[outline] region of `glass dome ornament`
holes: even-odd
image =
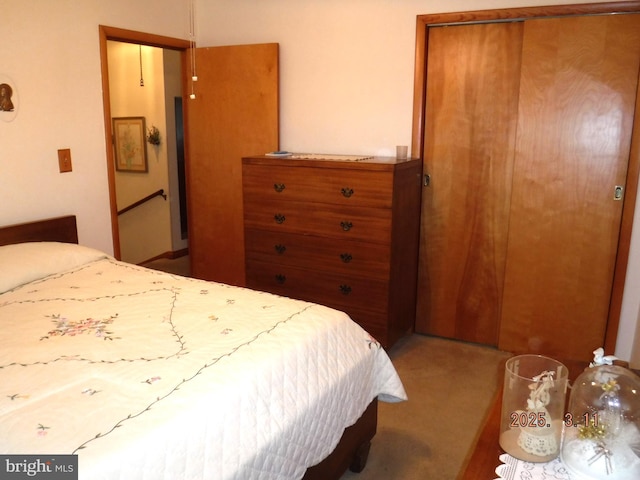
[[[575,381],[571,391],[569,405],[564,419],[563,440],[561,450],[561,459],[573,478],[595,480],[640,480],[640,378],[628,369],[612,364],[612,360],[602,356],[602,348],[594,351],[595,361]]]

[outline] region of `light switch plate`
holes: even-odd
[[[72,172],[72,166],[70,149],[58,149],[58,158],[60,173],[68,172]]]

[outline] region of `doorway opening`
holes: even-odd
[[[114,257],[133,263],[143,263],[156,258],[175,258],[188,253],[188,241],[186,211],[186,195],[184,139],[185,131],[183,124],[182,99],[184,88],[186,53],[191,44],[185,40],[103,26],[99,26],[106,149]],[[114,145],[115,138],[114,118],[142,117],[143,121],[138,128],[145,131],[136,138],[138,147],[146,149],[147,168],[141,172],[121,171],[116,168],[117,155]],[[146,143],[155,126],[160,134],[160,144]],[[125,78],[131,77],[131,85],[121,87],[122,75],[128,69],[133,69]],[[162,92],[158,100],[145,100],[153,88]],[[119,48],[124,56],[114,61],[113,48]],[[127,62],[125,68],[120,62]]]

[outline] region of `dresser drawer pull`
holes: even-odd
[[[347,198],[351,197],[354,193],[354,190],[348,187],[343,187],[341,190],[342,195]]]
[[[340,254],[340,256],[341,260],[345,263],[349,263],[352,259],[353,258],[351,254],[349,253],[344,253]]]
[[[340,292],[344,295],[348,295],[351,293],[352,289],[349,285],[344,285],[344,284],[339,286]]]
[[[275,249],[278,254],[283,254],[286,250],[286,246],[285,246],[281,244],[278,244],[274,246]]]
[[[281,193],[285,188],[285,184],[281,183],[275,183],[274,186],[275,191],[279,193]]]
[[[283,285],[286,281],[286,275],[282,274],[276,274],[275,277],[276,282],[281,285]]]
[[[281,224],[286,220],[285,215],[281,214],[275,214],[274,217],[274,221],[275,219],[276,223]]]
[[[340,224],[343,230],[345,231],[349,231],[353,226],[352,222],[344,221],[343,220]]]

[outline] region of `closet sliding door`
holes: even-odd
[[[424,187],[416,331],[424,333],[488,344],[516,353],[532,352],[573,359],[589,360],[594,349],[603,345],[610,306],[632,132],[640,56],[640,14],[528,19],[513,23],[486,23],[429,28],[424,123],[424,169],[430,184]]]
[[[512,169],[515,145],[521,54],[522,22],[439,27],[430,29],[426,87],[424,171],[429,177],[429,186],[423,189],[419,278],[416,331],[434,335],[496,345],[498,341],[498,326],[504,282]]]
[[[640,15],[609,15],[531,20],[525,22],[519,101],[517,143],[514,170],[504,295],[499,344],[502,350],[539,352],[564,358],[589,359],[594,349],[603,345],[611,295],[631,141],[640,57]]]

